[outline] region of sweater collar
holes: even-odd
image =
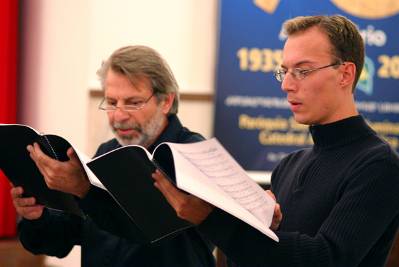
[[[168,124],[164,130],[154,143],[148,147],[148,151],[153,152],[153,151],[160,143],[165,142],[177,142],[179,133],[183,127],[179,119],[176,115],[173,114],[168,116]]]
[[[326,148],[330,147],[337,146],[349,143],[363,136],[369,135],[375,132],[369,127],[364,119],[361,115],[358,115],[328,124],[322,125],[314,125],[309,127],[313,140],[315,147],[322,148]]]

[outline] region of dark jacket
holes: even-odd
[[[119,216],[115,210],[120,210],[110,196],[105,191],[92,187],[87,195],[80,203],[82,209],[90,215],[83,219],[79,217],[46,209],[41,219],[31,221],[23,220],[19,223],[19,236],[22,243],[25,248],[35,254],[44,254],[52,256],[63,257],[67,255],[74,245],[81,245],[82,261],[82,267],[101,266],[123,267],[128,266],[152,266],[156,267],[167,266],[182,266],[193,267],[214,266],[211,244],[200,235],[195,228],[188,229],[173,238],[166,239],[152,245],[141,243],[139,239],[135,240],[123,238],[124,232],[113,221],[114,215]],[[167,127],[158,139],[148,150],[152,152],[159,143],[166,142],[188,143],[203,140],[202,136],[183,127],[176,116],[172,114],[169,118],[169,123]],[[120,146],[115,138],[99,146],[96,155],[101,155]]]

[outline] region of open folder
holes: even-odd
[[[74,148],[91,183],[107,191],[121,208],[132,225],[142,231],[148,242],[154,242],[192,226],[191,224],[177,217],[176,213],[159,191],[153,184],[152,173],[158,168],[179,188],[202,199],[242,220],[274,240],[278,241],[278,237],[269,229],[273,216],[275,201],[254,181],[247,174],[215,138],[191,144],[161,143],[151,155],[143,146],[132,145],[121,147],[90,160],[88,157]],[[59,209],[77,214],[81,214],[73,196],[54,190],[48,189],[40,173],[26,151],[26,145],[38,142],[47,155],[60,160],[66,160],[66,150],[72,145],[63,138],[53,135],[42,135],[32,128],[25,125],[8,125],[2,124],[0,128],[0,150],[5,151],[0,158],[0,167],[14,184],[23,186],[28,194],[35,196],[39,202],[51,208]]]

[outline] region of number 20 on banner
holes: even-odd
[[[378,57],[378,61],[382,64],[378,70],[378,76],[381,78],[390,78],[399,79],[399,57],[398,55],[390,57],[391,56],[385,55],[381,55]]]

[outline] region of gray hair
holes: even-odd
[[[170,93],[175,93],[174,101],[168,114],[176,114],[178,110],[179,95],[178,90],[178,85],[172,72],[168,64],[160,55],[157,51],[149,47],[136,45],[138,46],[128,46],[120,48],[112,53],[112,55],[105,61],[103,63],[101,67],[97,72],[103,89],[104,89],[106,76],[109,69],[117,73],[124,75],[134,84],[137,78],[143,76],[148,78],[151,82],[154,95],[157,97],[158,101]]]

